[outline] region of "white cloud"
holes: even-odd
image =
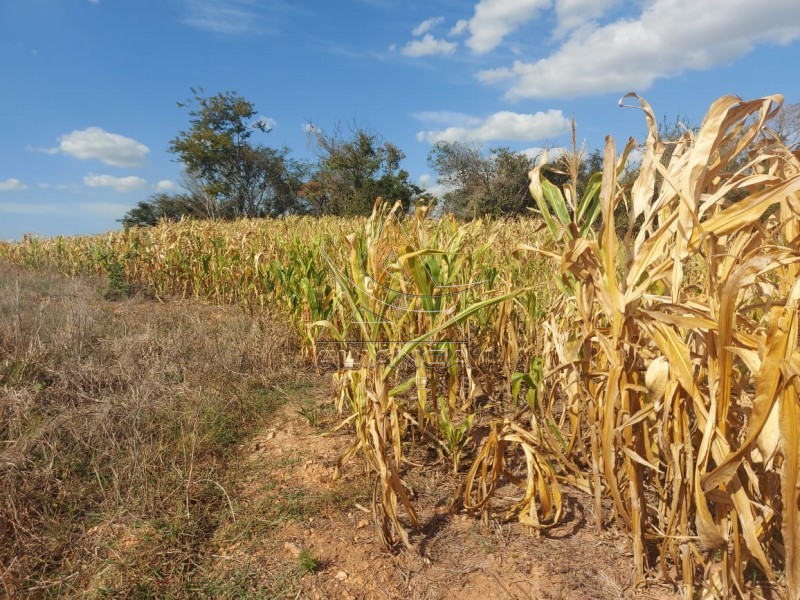
[[[441,198],[452,189],[444,185],[436,183],[435,178],[427,173],[420,176],[418,179],[419,186],[428,193],[437,198]]]
[[[456,23],[450,30],[448,34],[450,36],[459,36],[467,29],[469,25],[469,21],[465,19],[459,19]]]
[[[109,133],[98,127],[90,127],[84,130],[74,131],[59,138],[59,147],[60,151],[82,160],[97,159],[108,165],[119,167],[135,167],[141,165],[145,156],[149,151],[148,147],[133,139],[117,134]]]
[[[253,122],[253,126],[256,127],[262,128],[265,130],[269,131],[273,129],[277,126],[277,121],[270,117],[260,116],[257,120]]]
[[[253,4],[252,0],[184,0],[189,14],[182,21],[186,25],[215,33],[231,35],[254,33],[258,33],[258,16],[252,9]]]
[[[481,0],[475,7],[475,12],[469,23],[469,29],[471,34],[466,43],[475,53],[480,54],[486,53],[494,49],[502,42],[503,38],[534,17],[539,10],[550,6],[550,0]]]
[[[419,36],[431,30],[431,29],[444,22],[444,16],[439,16],[437,17],[432,17],[420,23],[417,27],[412,30],[412,35]]]
[[[477,77],[480,82],[486,84],[493,84],[502,82],[514,78],[515,76],[514,72],[510,69],[503,67],[499,68],[489,69],[478,72]]]
[[[634,167],[640,165],[643,158],[643,152],[642,148],[637,147],[632,149],[628,156],[626,166],[630,167]]]
[[[501,111],[493,114],[483,120],[479,120],[469,125],[457,124],[438,130],[419,131],[416,136],[419,141],[427,141],[431,143],[442,141],[483,142],[499,140],[520,141],[528,141],[548,138],[559,135],[569,130],[570,122],[561,111],[552,109],[545,112],[539,112],[532,114],[524,114],[507,111]]]
[[[177,189],[178,187],[176,183],[170,180],[161,180],[156,183],[155,187],[157,191],[169,191]]]
[[[139,177],[133,176],[121,177],[117,177],[109,175],[88,175],[83,178],[84,184],[89,187],[109,187],[120,192],[128,192],[147,187],[147,181]]]
[[[558,26],[555,34],[560,37],[569,32],[604,15],[611,8],[620,3],[621,0],[556,0],[555,10],[558,21]]]
[[[19,180],[14,178],[9,178],[4,181],[0,181],[0,192],[5,191],[21,191],[27,189],[27,185],[23,183]]]
[[[401,51],[404,55],[412,57],[418,57],[439,54],[452,54],[455,50],[458,44],[435,38],[432,34],[426,34],[423,38],[409,42],[403,47]]]
[[[800,3],[795,0],[774,0],[768,7],[748,0],[727,0],[723,9],[714,0],[651,0],[637,19],[622,19],[601,27],[589,25],[576,30],[560,49],[550,56],[534,63],[515,62],[512,67],[481,72],[479,79],[486,83],[513,77],[514,83],[506,95],[508,99],[570,97],[596,93],[642,91],[658,79],[676,75],[685,70],[704,70],[728,63],[748,53],[759,43],[786,44],[800,37]]]
[[[43,147],[33,146],[29,144],[25,146],[25,151],[30,152],[35,152],[50,155],[58,154],[59,150],[57,147]]]
[[[538,165],[546,149],[548,156],[548,162],[551,162],[563,156],[567,149],[563,147],[552,147],[548,148],[542,147],[529,147],[518,152],[534,160],[534,163]]]

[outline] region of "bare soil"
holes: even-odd
[[[569,496],[566,520],[559,526],[535,537],[518,523],[486,523],[465,514],[450,514],[449,505],[454,485],[448,473],[411,467],[405,475],[413,491],[423,524],[412,536],[417,552],[387,553],[378,544],[369,505],[373,486],[358,457],[347,463],[339,480],[333,480],[336,459],[352,441],[348,433],[325,433],[325,428],[335,422],[328,418],[314,429],[298,409],[301,404],[325,415],[333,392],[328,376],[307,376],[311,387],[305,397],[284,404],[272,427],[257,434],[244,449],[251,469],[243,496],[246,505],[256,507],[275,501],[275,490],[284,499],[295,498],[305,507],[272,531],[268,539],[257,538],[220,547],[215,571],[224,572],[225,566],[250,562],[265,579],[273,578],[273,592],[288,597],[327,598],[527,598],[547,599],[576,598],[670,598],[678,596],[667,585],[640,591],[632,588],[632,559],[627,550],[627,540],[613,533],[596,534],[583,509],[589,498]],[[299,552],[312,557],[317,567],[298,573]]]

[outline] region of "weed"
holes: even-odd
[[[318,409],[315,407],[307,408],[309,407],[302,406],[297,412],[306,419],[311,427],[318,430],[319,424],[319,416]]]
[[[298,562],[298,567],[302,575],[316,572],[320,565],[320,561],[308,550],[302,550],[297,558]]]

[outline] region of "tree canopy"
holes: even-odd
[[[270,133],[269,119],[259,119],[254,105],[232,91],[205,96],[202,89],[192,89],[193,98],[177,105],[188,110],[189,126],[170,141],[169,150],[184,167],[183,185],[188,193],[174,194],[158,193],[139,203],[120,220],[127,225],[153,225],[163,218],[171,219],[183,216],[217,219],[276,217],[287,214],[309,212],[316,214],[357,215],[369,214],[377,197],[400,202],[406,207],[423,191],[409,181],[409,173],[399,167],[405,155],[398,147],[361,128],[353,128],[345,136],[338,127],[331,135],[310,126],[310,136],[319,161],[314,167],[291,157],[289,148],[274,148],[254,142],[254,133]]]
[[[329,134],[314,126],[309,126],[309,135],[319,160],[311,180],[304,190],[304,197],[315,214],[360,215],[370,214],[377,196],[391,202],[400,201],[407,210],[413,198],[421,193],[421,189],[409,181],[409,173],[399,167],[405,155],[398,147],[359,127],[352,127],[346,136],[339,127]]]
[[[512,151],[507,148],[493,148],[485,156],[478,146],[459,142],[437,142],[428,157],[429,166],[437,172],[437,182],[450,189],[443,197],[443,209],[461,218],[522,214],[532,202],[528,189],[528,174],[534,165],[534,159],[522,153]]]
[[[254,132],[269,133],[269,121],[258,118],[254,105],[234,92],[223,92],[209,97],[203,96],[203,90],[192,88],[193,98],[177,105],[188,110],[190,126],[171,141],[169,149],[184,167],[184,185],[189,194],[156,194],[127,213],[121,221],[128,225],[150,225],[162,218],[178,218],[183,215],[204,218],[276,217],[300,210],[299,192],[306,177],[307,165],[290,157],[289,148],[273,148],[252,142]]]
[[[202,96],[202,90],[192,89],[194,98],[178,106],[189,109],[190,127],[177,135],[170,144],[170,151],[178,157],[192,181],[195,193],[203,195],[206,216],[227,218],[277,216],[296,209],[298,202],[297,193],[301,187],[304,171],[303,165],[289,157],[289,148],[276,149],[251,142],[254,131],[269,133],[270,127],[266,120],[256,118],[255,105],[233,92],[225,92],[209,97]]]
[[[400,201],[406,210],[415,199],[431,197],[410,181],[409,172],[400,167],[406,155],[398,146],[359,126],[337,126],[330,133],[308,123],[310,143],[317,157],[314,165],[293,158],[288,147],[275,148],[262,144],[256,139],[271,132],[272,120],[259,117],[254,104],[231,90],[206,96],[202,88],[191,88],[192,98],[177,104],[188,112],[189,124],[170,141],[169,150],[183,167],[183,192],[174,194],[159,192],[140,202],[120,220],[126,225],[154,225],[161,219],[177,219],[183,216],[216,219],[257,218],[303,213],[350,216],[370,214],[377,196],[389,202]],[[527,214],[533,206],[528,175],[538,158],[527,152],[514,151],[505,146],[486,150],[480,145],[456,141],[436,142],[428,155],[428,165],[436,172],[437,182],[445,188],[441,209],[463,219]],[[568,185],[573,196],[581,198],[592,175],[602,169],[602,154],[599,149],[589,153],[577,148],[573,123],[572,151],[552,160],[543,173],[559,190]],[[791,145],[800,143],[800,103],[786,104],[769,125],[777,138]],[[665,118],[658,131],[668,144],[667,159],[675,141],[696,128],[683,125],[684,119],[677,117],[671,121]],[[626,185],[636,176],[637,166],[634,162],[620,183]],[[747,158],[743,156],[729,166],[734,170]],[[619,223],[625,222],[625,215],[619,214]]]

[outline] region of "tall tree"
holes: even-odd
[[[451,189],[444,196],[444,209],[461,218],[475,218],[483,216],[498,216],[524,213],[531,202],[528,186],[528,174],[534,165],[534,159],[522,153],[514,152],[507,148],[494,148],[485,156],[478,146],[461,142],[437,142],[428,156],[428,163],[437,173],[437,182]]]
[[[171,194],[162,192],[155,194],[147,200],[138,202],[137,206],[132,209],[120,220],[124,226],[155,226],[161,219],[177,220],[184,216],[199,218],[205,217],[205,213],[192,196],[185,194]]]
[[[405,157],[404,153],[396,146],[361,128],[351,128],[348,135],[344,135],[338,126],[331,135],[318,128],[311,126],[308,131],[319,161],[311,182],[304,188],[303,197],[317,214],[369,215],[378,196],[390,202],[400,201],[406,209],[413,198],[421,193],[421,189],[409,181],[409,173],[399,167]]]
[[[769,124],[769,126],[780,140],[788,146],[795,146],[800,143],[800,101],[793,103],[784,103],[775,118]]]
[[[217,218],[276,216],[297,208],[297,196],[304,173],[304,165],[290,158],[288,148],[276,149],[252,143],[251,138],[255,131],[270,132],[270,122],[256,118],[256,110],[253,104],[230,90],[205,98],[202,89],[192,89],[193,98],[184,103],[177,103],[180,107],[189,109],[190,127],[180,133],[172,140],[169,148],[179,159],[193,183],[194,192],[203,196],[201,203],[210,217]]]

